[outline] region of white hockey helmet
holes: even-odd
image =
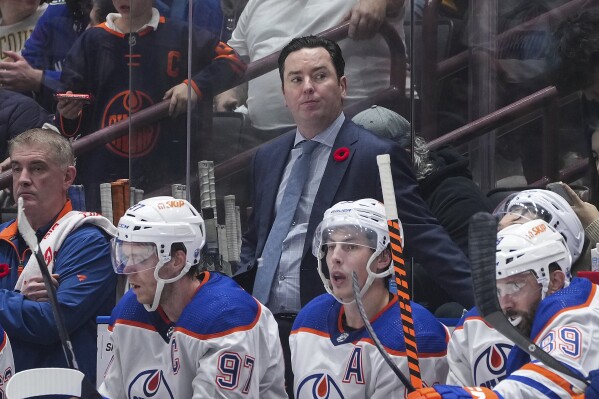
[[[376,257],[386,249],[389,243],[389,235],[384,205],[376,200],[367,198],[355,201],[343,201],[336,204],[325,212],[322,222],[316,227],[312,245],[312,252],[318,261],[318,272],[327,292],[335,297],[341,303],[345,305],[354,301],[344,302],[335,296],[329,279],[325,274],[328,269],[325,261],[323,267],[323,260],[326,255],[326,246],[335,242],[331,240],[334,232],[342,231],[349,236],[359,235],[366,240],[366,245],[374,251],[368,261],[366,267],[368,275],[367,279],[359,294],[364,295],[376,278],[381,278],[391,275],[393,271],[393,266],[391,262],[388,268],[382,272],[372,271],[371,266]],[[403,243],[403,231],[400,224],[400,235]]]
[[[571,278],[571,272],[572,258],[563,236],[554,229],[544,220],[534,220],[521,224],[510,225],[497,233],[496,260],[496,276],[497,280],[528,271],[533,271],[538,283],[542,286],[542,299],[547,295],[550,279],[550,265],[557,264],[566,277],[564,287],[568,286]]]
[[[146,199],[128,209],[118,223],[116,237],[112,239],[111,254],[113,266],[116,273],[123,274],[128,274],[144,270],[144,267],[129,267],[141,265],[144,260],[156,254],[158,261],[156,265],[145,265],[145,269],[154,267],[154,276],[157,281],[157,288],[152,305],[144,305],[148,311],[154,311],[158,306],[164,284],[175,282],[185,275],[193,265],[199,263],[201,250],[205,242],[205,230],[204,221],[199,213],[187,200],[164,196]],[[181,243],[186,249],[186,264],[179,274],[173,277],[165,278],[160,276],[160,271],[165,264],[171,260],[171,246],[175,243]],[[136,243],[143,247],[133,256],[123,249],[123,243]]]
[[[574,262],[580,257],[584,244],[584,229],[579,219],[567,201],[558,194],[548,190],[540,189],[531,189],[515,193],[509,196],[500,203],[494,211],[494,215],[501,217],[508,213],[514,213],[520,215],[526,220],[540,219],[544,220],[564,237]]]

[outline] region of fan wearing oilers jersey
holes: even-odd
[[[155,398],[285,398],[282,351],[276,323],[270,311],[226,276],[210,272],[198,273],[197,269],[205,239],[204,221],[197,210],[187,201],[170,197],[156,197],[144,200],[128,209],[118,224],[118,234],[112,241],[112,260],[115,271],[120,274],[126,274],[132,289],[125,294],[112,313],[109,329],[114,352],[100,390],[101,394],[112,399]]]
[[[294,381],[294,391],[296,399],[315,398],[404,398],[405,388],[381,356],[365,328],[356,304],[352,287],[352,271],[357,274],[367,317],[385,349],[404,374],[408,375],[408,364],[397,296],[388,291],[388,277],[393,273],[384,205],[373,199],[363,199],[352,202],[340,202],[326,211],[323,220],[316,229],[311,250],[318,260],[318,271],[327,293],[314,298],[299,312],[292,329],[290,343]],[[429,311],[413,302],[412,310],[423,381],[428,385],[445,381],[447,370],[446,354],[447,330]]]
[[[448,346],[448,360],[450,368],[448,379],[449,384],[493,387],[507,375],[507,359],[512,347],[513,343],[493,328],[481,318],[477,310],[473,308],[461,319],[453,333]],[[554,228],[561,236],[555,234],[539,236],[538,241],[547,237],[560,242],[555,244],[554,249],[566,245],[572,258],[572,264],[580,258],[584,242],[584,230],[578,218],[568,203],[555,192],[539,189],[530,189],[513,194],[500,203],[494,213],[499,222],[498,229],[510,228],[509,234],[514,234],[515,225],[523,225],[535,220],[545,221],[548,227]],[[547,295],[563,287],[559,285],[547,288]],[[570,264],[564,270],[566,274],[565,282],[569,281],[570,273]],[[508,250],[498,248],[498,257]],[[527,232],[528,226],[520,231]],[[523,247],[530,244],[523,242]],[[506,245],[505,241],[500,245]]]
[[[499,232],[497,238],[497,293],[502,310],[516,329],[581,378],[589,379],[590,373],[598,367],[596,351],[599,345],[599,294],[596,286],[586,279],[577,278],[569,279],[571,257],[564,238],[543,220],[533,220],[522,224],[509,226]],[[514,347],[508,355],[506,376],[493,389],[478,387],[437,386],[410,394],[409,399],[428,398],[529,398],[568,398],[582,395],[586,387],[582,382],[561,373],[530,357],[518,347]],[[483,335],[471,338],[471,342],[488,339]]]

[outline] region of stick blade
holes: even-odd
[[[473,288],[475,297],[475,303],[480,314],[484,317],[500,309],[496,293],[496,253],[497,231],[497,222],[494,216],[488,213],[480,212],[472,216],[469,227],[469,253],[472,269]]]

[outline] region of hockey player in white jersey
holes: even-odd
[[[552,229],[545,221],[537,220],[518,225],[512,225],[499,232],[497,240],[497,291],[501,308],[513,325],[544,350],[579,376],[588,379],[591,371],[597,369],[599,336],[596,332],[599,328],[599,293],[596,286],[586,279],[574,278],[568,285],[570,255],[561,235]],[[582,382],[558,372],[531,358],[518,347],[514,347],[507,358],[505,366],[507,376],[492,389],[480,387],[437,386],[410,394],[408,399],[473,398],[569,398],[581,395],[586,387]],[[565,285],[563,289],[546,295],[559,285]]]
[[[486,323],[474,307],[462,317],[455,329],[448,345],[448,360],[450,369],[447,383],[456,385],[493,387],[506,376],[507,366],[507,358],[514,344]],[[511,225],[527,223],[533,220],[543,220],[558,231],[561,235],[571,254],[573,263],[579,258],[584,244],[584,230],[578,218],[567,202],[557,194],[548,190],[536,189],[522,191],[511,195],[498,206],[494,213],[499,221],[498,228],[501,229]],[[547,295],[553,293],[556,289],[548,288]],[[569,281],[569,272],[565,280]],[[557,289],[564,288],[558,285]]]
[[[285,398],[282,352],[276,323],[270,312],[229,278],[221,274],[206,272],[197,275],[197,267],[205,240],[204,221],[189,202],[171,197],[157,197],[144,200],[128,209],[118,223],[118,236],[112,240],[112,259],[115,272],[127,275],[132,289],[124,295],[113,311],[109,328],[114,352],[100,390],[101,394],[112,399],[155,398]]]
[[[0,398],[4,398],[6,397],[5,393],[6,385],[15,372],[15,368],[13,354],[11,345],[8,336],[2,327],[0,325]]]
[[[363,199],[353,202],[340,202],[326,211],[323,220],[316,229],[312,249],[313,253],[318,259],[318,270],[327,292],[308,303],[299,313],[294,323],[290,339],[295,395],[296,399],[317,398],[404,398],[405,389],[374,345],[365,328],[356,305],[352,288],[352,271],[357,273],[366,313],[378,337],[393,360],[407,376],[408,370],[405,345],[397,296],[390,293],[387,287],[388,277],[392,272],[389,237],[383,204],[373,199]],[[446,353],[447,331],[427,310],[412,302],[412,309],[423,381],[428,385],[445,381],[447,373]]]

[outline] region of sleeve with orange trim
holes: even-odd
[[[200,99],[205,97],[209,97],[224,91],[233,87],[240,83],[246,69],[246,64],[240,57],[235,50],[226,44],[220,41],[214,36],[209,36],[207,31],[196,29],[193,36],[194,38],[194,68],[192,80],[192,87]]]
[[[482,387],[462,387],[447,385],[433,385],[435,386],[419,389],[409,394],[408,395],[408,399],[502,399],[499,395],[490,389]]]

